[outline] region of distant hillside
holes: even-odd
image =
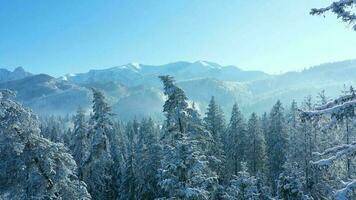
[[[192,63],[186,62],[179,62],[158,66],[145,65],[133,63],[102,70],[91,70],[87,73],[72,75],[67,75],[59,78],[55,78],[44,74],[34,75],[27,73],[17,73],[24,70],[18,69],[11,73],[19,74],[6,81],[0,82],[0,88],[7,88],[17,91],[19,100],[41,114],[60,114],[73,113],[78,106],[90,109],[91,94],[89,88],[93,87],[103,90],[118,117],[124,120],[149,116],[158,119],[162,119],[162,106],[165,98],[162,92],[162,86],[157,76],[166,74],[174,76],[179,86],[183,88],[190,100],[194,102],[203,114],[210,98],[214,96],[228,116],[234,102],[237,102],[245,113],[268,111],[279,98],[284,104],[288,104],[294,99],[301,103],[307,95],[315,96],[324,88],[329,98],[338,96],[345,85],[356,85],[356,60],[339,62],[324,64],[307,69],[301,72],[290,72],[279,75],[271,75],[258,71],[245,71],[233,66],[221,66],[215,63],[200,61]]]
[[[27,77],[22,79],[5,82],[0,84],[0,88],[7,88],[13,90],[17,92],[17,99],[21,101],[25,105],[30,107],[40,114],[48,115],[53,114],[59,115],[63,115],[68,113],[72,113],[76,110],[78,106],[88,107],[90,102],[91,95],[89,90],[85,88],[71,83],[66,81],[59,80],[48,75],[42,74]]]
[[[31,73],[27,72],[21,67],[17,67],[14,71],[10,71],[6,69],[1,69],[0,67],[0,83],[8,81],[21,79],[32,75]]]
[[[94,82],[119,82],[126,86],[151,85],[157,86],[156,85],[160,84],[157,78],[160,75],[164,75],[168,74],[173,76],[178,80],[187,80],[205,78],[212,78],[224,81],[237,81],[241,82],[265,79],[270,75],[260,71],[245,71],[233,66],[221,66],[215,63],[204,61],[198,61],[193,63],[185,62],[179,62],[167,64],[165,65],[155,66],[132,63],[125,65],[102,70],[90,70],[89,72],[85,73],[64,76],[63,79],[80,84]]]

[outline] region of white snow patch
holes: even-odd
[[[142,69],[141,68],[141,64],[140,64],[136,62],[133,62],[129,64],[131,65],[131,66],[138,70]]]

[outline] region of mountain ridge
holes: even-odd
[[[258,112],[259,113],[268,111],[278,98],[286,105],[294,99],[301,103],[306,95],[314,96],[324,89],[330,98],[335,97],[340,94],[344,84],[349,85],[356,85],[356,60],[343,61],[318,65],[299,72],[290,72],[279,75],[272,75],[261,72],[253,73],[229,66],[221,66],[215,63],[205,61],[189,62],[177,62],[164,65],[156,66],[133,63],[100,70],[90,70],[89,72],[57,78],[44,74],[27,76],[23,78],[0,83],[0,88],[9,88],[18,92],[18,100],[22,102],[41,114],[59,114],[74,113],[78,106],[90,109],[91,94],[89,89],[94,86],[104,92],[115,113],[123,120],[152,116],[157,119],[162,119],[162,106],[165,98],[162,92],[162,86],[157,76],[168,74],[174,76],[178,84],[186,93],[190,100],[195,102],[196,105],[203,114],[211,96],[215,96],[216,101],[221,105],[225,113],[229,113],[233,104],[237,102],[244,113]]]

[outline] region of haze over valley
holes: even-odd
[[[135,118],[152,117],[157,120],[163,120],[162,107],[165,99],[158,76],[163,75],[171,75],[176,79],[178,86],[182,87],[191,101],[195,103],[196,108],[203,114],[211,97],[214,96],[223,109],[225,113],[229,113],[234,103],[238,103],[244,113],[249,114],[253,112],[262,113],[267,111],[278,99],[287,104],[294,100],[301,102],[309,95],[315,98],[323,89],[329,99],[340,95],[345,86],[354,85],[356,81],[356,60],[348,60],[339,62],[323,64],[307,68],[299,72],[289,72],[277,75],[272,75],[259,71],[246,71],[234,66],[222,66],[216,63],[204,61],[191,62],[176,62],[158,66],[133,63],[100,70],[91,70],[85,73],[64,75],[60,77],[54,77],[44,74],[34,74],[27,72],[22,68],[17,68],[12,72],[5,69],[0,69],[0,88],[8,88],[17,92],[17,99],[25,105],[30,107],[37,113],[44,115],[60,115],[73,114],[80,105],[89,111],[91,102],[91,93],[90,88],[97,88],[104,92],[113,108],[114,113],[121,119],[125,121]]]

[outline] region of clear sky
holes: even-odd
[[[56,76],[115,66],[133,62],[148,64],[162,64],[178,61],[208,60],[225,65],[234,65],[247,70],[261,70],[271,73],[277,73],[293,70],[299,70],[309,66],[322,63],[356,58],[356,33],[348,26],[340,22],[332,15],[327,15],[326,18],[308,15],[311,8],[329,5],[327,0],[163,0],[60,0],[0,0],[0,68],[12,69],[22,65],[26,70],[36,73],[46,73]]]

